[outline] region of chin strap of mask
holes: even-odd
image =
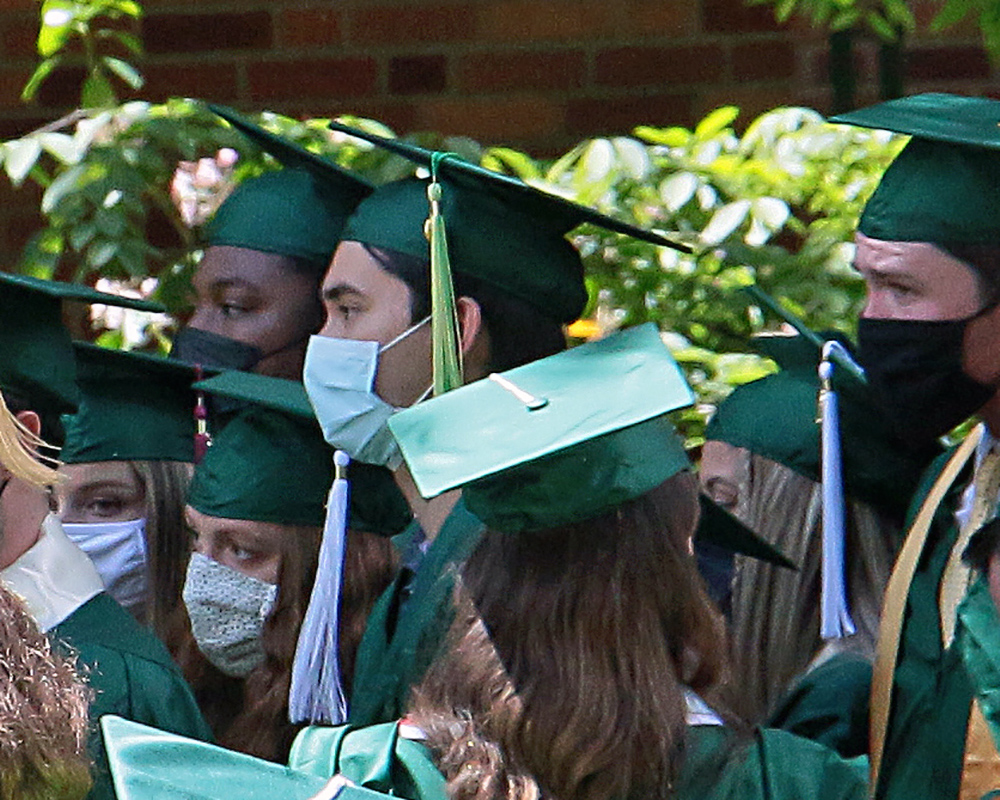
[[[349,487],[346,474],[349,458],[342,450],[334,453],[335,476],[328,498],[323,534],[318,557],[317,569],[308,607],[299,632],[290,681],[289,698],[289,718],[292,723],[339,725],[346,720],[347,708],[339,658],[339,611],[346,541],[349,495]]]
[[[841,444],[837,395],[832,385],[833,367],[833,356],[835,352],[844,358],[850,359],[850,353],[837,341],[828,341],[823,344],[818,372],[820,384],[818,400],[821,432],[822,534],[823,552],[821,582],[821,636],[825,639],[837,639],[852,635],[856,630],[848,606],[845,575],[845,502],[843,487]]]
[[[6,469],[14,476],[38,488],[45,488],[57,482],[57,472],[58,460],[43,453],[43,449],[58,451],[57,447],[50,445],[27,428],[8,408],[2,394],[0,394],[0,465]]]
[[[443,188],[438,179],[438,171],[441,161],[447,158],[457,158],[456,153],[434,152],[431,161],[431,180],[427,187],[427,193],[430,209],[424,232],[430,244],[433,392],[437,396],[464,384],[463,375],[462,350],[460,346],[458,317],[446,237],[445,221],[441,211]]]

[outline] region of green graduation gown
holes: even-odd
[[[85,667],[94,698],[90,708],[91,732],[88,748],[94,763],[94,787],[89,796],[94,800],[115,797],[111,784],[105,755],[96,723],[105,714],[113,714],[168,731],[207,741],[212,740],[212,733],[203,718],[191,691],[163,644],[108,595],[101,593],[91,599],[49,632],[50,638],[77,653],[79,663]]]
[[[415,571],[404,568],[376,602],[371,612],[358,650],[349,708],[349,720],[352,725],[361,726],[391,721],[402,717],[410,688],[421,679],[443,641],[452,620],[451,604],[454,581],[452,567],[462,563],[476,546],[484,528],[481,522],[465,508],[463,501],[459,499]],[[419,531],[415,520],[404,532],[404,538],[411,538]]]
[[[915,797],[931,800],[956,800],[961,779],[963,756],[973,688],[960,652],[960,636],[947,648],[943,648],[938,601],[939,584],[952,547],[959,533],[954,514],[969,472],[967,468],[965,479],[956,480],[936,512],[908,594],[893,682],[892,703],[876,796],[882,800],[910,800]],[[911,504],[911,522],[952,453],[947,453],[937,459],[928,470]]]

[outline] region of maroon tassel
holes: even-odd
[[[196,392],[196,405],[194,409],[194,415],[196,430],[194,437],[194,464],[200,464],[212,442],[212,438],[208,430],[208,414],[203,391]],[[202,367],[195,364],[196,380],[200,382],[203,378]]]

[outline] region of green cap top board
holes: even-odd
[[[321,525],[325,516],[324,505],[333,476],[333,451],[325,442],[302,383],[242,371],[226,371],[194,384],[194,389],[254,404],[225,425],[195,473],[188,501],[198,510],[214,516],[291,523],[294,518],[302,524]],[[348,469],[351,483],[350,527],[354,530],[391,536],[400,532],[413,517],[389,470],[353,461]]]
[[[694,397],[678,366],[662,342],[654,325],[646,324],[473,383],[397,413],[388,422],[422,496],[432,497],[461,485],[467,507],[489,527],[508,532],[543,529],[590,518],[654,488],[690,463],[666,413],[692,404]]]
[[[66,463],[139,460],[163,460],[193,462],[194,454],[196,392],[191,388],[197,374],[195,369],[174,360],[139,353],[108,349],[77,341],[75,345],[79,386],[82,396],[77,413],[63,416],[65,439],[60,458]]]
[[[310,265],[321,273],[326,269],[347,219],[359,202],[371,192],[373,187],[369,182],[289,140],[268,131],[229,108],[211,105],[210,110],[231,124],[255,144],[281,162],[286,168],[249,179],[240,184],[218,209],[207,229],[209,245],[226,245],[293,257]]]
[[[750,345],[760,353],[773,359],[781,368],[779,372],[737,387],[721,404],[706,428],[705,439],[724,441],[780,463],[818,483],[821,475],[820,430],[817,417],[819,346],[804,336],[763,335],[751,338]],[[834,385],[839,395],[841,448],[845,491],[848,496],[898,514],[904,513],[922,472],[939,450],[915,451],[896,440],[870,389],[846,370],[834,369]],[[821,334],[819,339],[835,339],[847,344],[842,334]]]
[[[858,230],[869,237],[889,241],[927,242],[947,247],[951,245],[996,245],[1000,234],[1000,100],[933,93],[902,98],[832,117],[830,121],[909,134],[913,137],[886,171],[862,214]]]
[[[75,411],[80,395],[75,381],[76,369],[71,336],[62,321],[62,301],[70,301],[114,306],[145,311],[164,311],[163,307],[156,303],[104,293],[83,285],[43,280],[21,275],[0,273],[0,365],[0,388],[21,396],[39,411],[70,412]]]
[[[661,235],[619,221],[513,178],[481,167],[449,154],[438,154],[415,145],[334,123],[329,127],[371,143],[410,160],[418,166],[435,169],[442,187],[440,205],[442,218],[446,220],[449,259],[453,273],[478,279],[525,301],[559,322],[573,322],[582,311],[587,299],[580,255],[565,236],[577,226],[588,223],[659,245],[687,251],[688,247]],[[391,250],[429,261],[430,246],[424,232],[428,213],[427,180],[412,178],[385,184],[360,204],[346,226],[342,239]]]

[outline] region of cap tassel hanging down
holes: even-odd
[[[198,391],[196,395],[196,403],[193,414],[195,421],[196,431],[194,437],[194,464],[200,464],[212,442],[207,423],[208,415],[204,392]],[[202,368],[199,364],[194,366],[197,381],[201,381],[204,377]]]
[[[837,639],[853,635],[856,629],[849,612],[845,580],[845,539],[844,498],[837,394],[832,387],[833,357],[840,356],[837,360],[850,359],[850,353],[837,341],[828,341],[823,344],[818,372],[821,387],[818,399],[821,434],[822,532],[823,551],[821,585],[821,636],[825,639]]]
[[[349,502],[349,485],[346,475],[349,458],[345,452],[337,451],[334,455],[335,477],[329,493],[323,535],[319,553],[316,575],[307,611],[300,630],[294,659],[289,692],[289,718],[292,723],[325,724],[338,725],[346,720],[347,708],[339,660],[339,613]]]
[[[426,189],[431,212],[425,224],[425,234],[430,244],[433,377],[433,395],[438,396],[464,384],[463,373],[462,352],[459,343],[459,326],[446,236],[445,221],[440,208],[443,187],[438,180],[438,166],[442,160],[457,155],[447,152],[434,152],[431,161],[431,180]]]

